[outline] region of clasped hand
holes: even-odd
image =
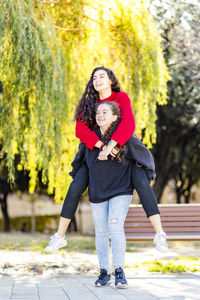
[[[99,154],[98,159],[101,160],[108,160],[108,155],[110,155],[114,157],[115,157],[118,152],[118,150],[114,149],[116,148],[111,147],[108,145],[106,146],[104,146],[103,149]]]

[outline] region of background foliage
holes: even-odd
[[[198,184],[200,177],[200,162],[199,158],[200,148],[200,46],[199,35],[200,21],[199,17],[200,13],[200,1],[176,0],[157,0],[151,2],[151,10],[153,15],[157,22],[162,39],[162,45],[164,50],[166,63],[171,74],[171,79],[168,83],[168,103],[164,106],[158,106],[157,113],[158,117],[156,130],[158,137],[157,142],[154,147],[154,156],[156,161],[157,177],[154,187],[158,200],[160,199],[164,188],[170,179],[174,179],[174,187],[177,197],[177,203],[183,202],[188,203],[191,199],[191,190],[194,184]]]
[[[78,142],[74,135],[74,128],[73,115],[75,107],[85,87],[93,68],[99,65],[104,65],[114,70],[122,85],[122,89],[128,93],[132,101],[137,127],[136,132],[144,136],[144,142],[150,147],[156,140],[156,104],[166,104],[166,83],[169,77],[162,53],[160,36],[152,18],[142,1],[96,1],[62,0],[58,1],[20,0],[2,0],[0,10],[0,80],[2,84],[3,92],[1,96],[1,121],[0,142],[2,146],[1,157],[5,158],[10,178],[14,181],[14,160],[16,154],[20,154],[20,161],[17,166],[18,170],[28,170],[30,178],[29,191],[33,193],[37,185],[38,171],[42,172],[42,182],[48,184],[48,193],[55,193],[55,200],[63,199],[70,181],[68,173]]]
[[[65,111],[67,110],[64,70],[63,65],[64,61],[60,48],[57,43],[55,32],[45,11],[36,1],[8,0],[10,1],[1,1],[0,16],[0,78],[3,89],[3,95],[1,96],[0,109],[1,128],[0,135],[2,147],[2,153],[6,155],[6,163],[11,181],[14,181],[14,160],[16,154],[20,154],[20,162],[16,168],[29,170],[30,180],[30,186],[29,190],[32,194],[35,189],[37,180],[38,170],[42,170],[42,177],[44,182],[51,178],[51,169],[59,167],[59,158],[61,138],[61,126]]]

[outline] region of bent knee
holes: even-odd
[[[110,220],[110,224],[118,224],[119,223],[119,219],[117,218],[111,218]]]
[[[86,188],[88,184],[88,178],[86,177],[87,178],[82,178],[80,181],[80,179],[78,180],[74,179],[71,184],[69,188],[71,193],[75,193],[82,192],[85,188],[86,190]]]
[[[95,236],[101,238],[109,238],[109,232],[107,231],[100,231],[96,230],[98,231],[95,230]]]
[[[133,187],[136,189],[136,192],[139,188],[141,191],[145,191],[151,189],[150,182],[149,183],[148,179],[144,179],[136,178],[132,180]]]
[[[110,234],[115,233],[124,232],[124,222],[123,222],[118,218],[111,218],[109,221],[109,230]]]

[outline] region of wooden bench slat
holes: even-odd
[[[166,224],[175,222],[176,223],[181,223],[179,222],[183,223],[187,222],[188,225],[190,223],[188,222],[196,223],[200,222],[200,219],[198,218],[197,218],[193,220],[192,218],[174,218],[168,219],[164,218],[166,219],[161,218],[162,224]],[[148,220],[150,219],[145,218],[137,219],[127,218],[126,220],[126,224],[133,223],[131,224],[140,223],[138,224],[145,223],[150,224],[152,226],[150,221]]]
[[[177,213],[179,212],[175,212],[169,211],[171,212],[164,212],[166,213],[161,212],[160,215],[165,217],[170,216],[168,217],[173,216],[199,216],[200,214],[200,210],[199,212],[197,211],[190,212],[184,211]],[[144,216],[146,217],[146,214],[144,212],[140,211],[140,212],[136,213],[138,212],[128,212],[127,216],[131,217],[138,216],[136,217],[141,216],[141,217]]]
[[[187,207],[189,208],[183,207],[179,207],[181,208],[175,207],[174,208],[172,207],[167,208],[165,207],[163,208],[159,207],[159,210],[162,212],[178,211],[186,211],[190,212],[195,211],[200,211],[200,208],[198,207]]]
[[[199,233],[200,235],[200,231],[199,228],[186,228],[188,227],[183,228],[183,227],[181,228],[177,227],[179,228],[171,227],[172,228],[168,227],[166,227],[168,228],[164,228],[164,230],[167,234],[167,232],[172,232],[176,233],[174,232],[181,233],[179,232],[185,233],[183,232],[187,233],[189,232],[193,233],[197,233],[195,234]],[[135,233],[133,232],[137,233],[154,232],[154,229],[149,227],[150,228],[147,228],[143,227],[145,228],[134,228],[134,230],[131,228],[125,228],[125,233]]]
[[[200,222],[162,222],[162,225],[164,228],[169,227],[186,227],[184,226],[191,227],[196,227],[200,228]],[[151,221],[146,221],[148,222],[126,222],[125,224],[125,228],[130,227],[152,227],[151,223],[149,222]]]
[[[178,213],[180,214],[184,212],[184,213],[187,212],[188,214],[192,214],[194,212],[198,212],[199,214],[200,210],[200,209],[196,209],[198,208],[191,210],[185,208],[185,211],[184,209],[178,210],[161,210],[159,207],[159,211],[164,214],[171,213]],[[141,213],[145,215],[145,210],[144,212],[143,208],[137,209],[131,209],[129,208],[128,212],[132,214],[136,213],[135,214]]]
[[[178,211],[161,211],[160,209],[160,214],[163,215],[173,215],[173,214],[177,215],[175,214],[180,215],[185,214],[185,213],[189,215],[193,215],[194,213],[199,214],[200,212],[200,210],[189,211],[185,210],[184,212],[184,210]],[[131,212],[129,209],[128,214],[133,215],[142,215],[146,216],[145,212],[142,209],[137,211],[132,210]]]
[[[187,228],[189,227],[165,227],[164,230],[166,232],[199,232],[200,234],[200,229],[197,227]],[[125,232],[154,232],[154,229],[150,227],[144,227],[140,228],[142,227],[126,228],[125,226]]]
[[[165,217],[161,216],[162,221],[170,222],[171,221],[198,221],[196,222],[200,221],[200,216],[179,216]],[[150,221],[146,216],[136,217],[135,216],[133,217],[127,216],[126,219],[126,221],[139,222],[148,222],[146,221],[150,222]]]
[[[200,216],[175,216],[169,217],[161,216],[161,220],[164,221],[170,222],[171,221],[200,221]]]
[[[154,238],[155,234],[154,233],[150,233],[136,234],[138,233],[133,234],[127,233],[126,236],[126,238],[131,238],[135,237],[140,238],[138,237],[145,238]],[[184,234],[180,233],[176,234],[172,233],[168,233],[167,236],[168,237],[200,237],[200,234]]]
[[[184,211],[178,212],[173,212],[169,211],[171,212],[160,212],[160,215],[163,216],[167,217],[168,216],[192,216],[190,217],[195,216],[200,216],[200,210],[199,212],[197,211],[189,212],[185,211],[184,213]]]
[[[126,233],[126,237],[130,237],[128,238],[135,237],[146,237],[144,238],[149,237],[154,238],[155,234],[156,233],[144,233],[140,234],[136,233]],[[168,232],[167,237],[173,237],[171,236],[176,237],[174,236],[178,237],[181,236],[181,237],[185,236],[190,237],[188,236],[195,237],[193,236],[200,237],[200,234],[195,234],[197,233],[192,234],[192,233],[187,234],[179,233],[169,233]]]
[[[183,206],[179,206],[179,205],[172,207],[171,206],[167,207],[162,207],[158,205],[159,209],[159,210],[164,212],[165,211],[200,211],[200,206],[187,206],[189,207]],[[130,211],[134,211],[138,212],[139,211],[143,211],[143,208],[141,207],[131,207],[130,205],[129,210]]]
[[[167,240],[173,240],[171,241],[178,240],[185,241],[185,240],[189,241],[200,240],[200,235],[172,235],[168,234],[167,236]],[[149,235],[144,234],[146,235],[127,235],[126,237],[127,241],[136,241],[134,240],[141,241],[152,241],[154,237],[155,236],[153,234]]]

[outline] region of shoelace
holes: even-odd
[[[123,279],[123,271],[118,271],[115,273],[114,274],[117,279]]]
[[[165,234],[164,236],[163,234],[159,236],[159,240],[161,243],[162,244],[166,244],[166,239]]]
[[[105,276],[106,275],[108,274],[105,272],[101,272],[99,276],[98,277],[99,279],[103,279]]]
[[[49,238],[51,239],[50,240],[49,245],[52,245],[55,239],[55,236],[53,236]]]

